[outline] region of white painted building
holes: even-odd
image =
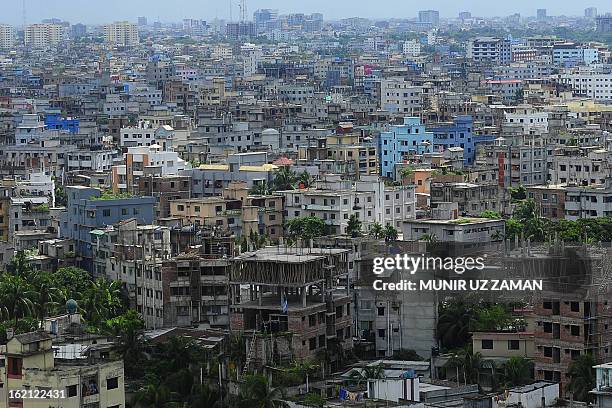
[[[363,175],[360,181],[341,180],[339,176],[328,176],[316,184],[316,188],[303,189],[280,192],[285,198],[286,219],[308,216],[313,216],[323,219],[330,229],[330,234],[345,234],[351,215],[355,214],[362,223],[362,230],[365,234],[371,225],[376,222],[383,225],[390,224],[397,227],[405,220],[415,218],[415,212],[416,202],[414,186],[407,186],[391,188],[385,187],[383,182],[376,176],[367,176]]]
[[[161,146],[161,150],[171,150],[173,143],[174,129],[168,125],[156,126],[147,121],[139,121],[137,125],[122,128],[120,132],[120,147],[127,147],[150,146],[157,144]]]
[[[421,51],[421,47],[419,41],[415,39],[403,42],[403,54],[407,56],[416,56],[420,55]]]
[[[4,24],[0,24],[0,49],[11,49],[15,45],[16,41],[16,31],[14,27],[10,25]]]
[[[15,133],[15,145],[24,145],[41,139],[45,132],[45,126],[43,120],[42,122],[37,114],[24,114],[20,123],[17,125]]]
[[[104,25],[104,39],[107,44],[125,46],[130,46],[137,45],[139,42],[138,28],[136,24],[124,21]]]
[[[408,116],[414,116],[420,113],[422,104],[421,97],[422,91],[422,87],[412,85],[412,83],[402,78],[390,78],[381,80],[380,105],[383,110],[395,113],[401,113]]]
[[[478,37],[468,42],[467,47],[467,58],[477,63],[505,64],[511,62],[512,58],[511,45],[510,41],[498,38],[488,37]]]
[[[257,73],[258,65],[263,57],[263,52],[260,46],[255,46],[257,45],[247,43],[241,46],[241,53],[243,64],[243,74],[245,78],[251,77]]]
[[[26,26],[24,33],[24,41],[25,45],[34,48],[44,48],[56,46],[66,38],[64,26],[57,24],[34,24]]]
[[[110,171],[113,164],[113,159],[118,156],[119,152],[116,150],[80,150],[67,154],[67,171],[81,170],[103,172]]]
[[[597,73],[586,72],[582,73],[572,73],[560,74],[559,79],[560,83],[570,86],[574,94],[578,96],[585,96],[598,101],[605,100],[612,100],[612,73]]]
[[[612,217],[612,178],[608,178],[603,186],[567,187],[565,201],[565,219],[570,220],[576,220],[582,218]]]
[[[536,134],[538,135],[548,133],[548,120],[549,112],[540,112],[530,107],[516,107],[514,112],[504,112],[506,123],[518,124],[522,127],[525,134]]]

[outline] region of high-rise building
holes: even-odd
[[[540,20],[545,20],[547,17],[547,10],[545,9],[537,9],[536,14],[537,19]]]
[[[145,16],[142,16],[138,17],[138,26],[147,26],[147,18]]]
[[[607,33],[612,32],[612,14],[609,13],[604,16],[597,16],[596,18],[597,28],[597,32],[603,33]]]
[[[86,25],[79,23],[72,26],[72,37],[76,39],[84,37],[87,33],[87,29]]]
[[[139,43],[139,36],[136,24],[125,21],[121,22],[117,22],[105,25],[104,28],[104,39],[106,43],[125,46],[131,46]]]
[[[467,57],[477,63],[505,64],[511,62],[512,54],[511,44],[509,40],[492,37],[478,37],[467,43]]]
[[[0,49],[9,49],[15,44],[16,40],[16,34],[15,29],[13,26],[2,24],[0,24]]]
[[[464,20],[469,19],[472,17],[471,12],[465,11],[464,12],[460,12],[458,16],[460,20]]]
[[[278,9],[257,9],[253,15],[253,19],[258,29],[265,27],[266,23],[270,21],[276,20],[278,17]]]
[[[207,24],[205,20],[191,19],[183,19],[183,29],[187,35],[204,35],[207,29]]]
[[[44,48],[57,45],[64,40],[65,36],[64,27],[58,24],[33,24],[26,26],[24,34],[24,41],[25,45],[35,48]]]
[[[418,18],[420,23],[429,23],[433,25],[438,25],[439,23],[439,11],[435,10],[421,10],[418,14]]]
[[[584,9],[584,16],[587,18],[593,18],[593,19],[597,17],[597,8],[595,7],[589,7]]]
[[[234,39],[246,37],[254,37],[256,34],[256,25],[252,22],[240,22],[238,23],[228,23],[226,27],[226,33],[228,37]]]

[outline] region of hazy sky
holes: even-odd
[[[304,13],[323,12],[326,19],[331,19],[354,16],[375,18],[396,17],[404,18],[415,17],[419,9],[438,9],[443,17],[456,17],[459,11],[469,11],[476,16],[503,16],[517,12],[525,16],[533,16],[537,8],[547,8],[549,15],[582,15],[585,7],[593,6],[598,8],[599,14],[612,11],[612,3],[608,0],[588,0],[584,1],[568,0],[480,0],[464,1],[442,0],[417,1],[412,0],[246,0],[249,17],[257,8],[277,8],[282,13],[300,12]],[[231,1],[234,19],[238,16],[238,0],[25,0],[26,4],[26,23],[38,22],[43,19],[55,17],[75,23],[80,22],[91,24],[107,22],[124,19],[135,21],[138,16],[146,16],[150,22],[158,20],[165,22],[178,21],[184,18],[212,19],[216,17],[228,19]],[[22,0],[0,0],[0,22],[21,25],[23,18]]]

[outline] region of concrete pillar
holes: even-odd
[[[258,284],[257,288],[258,304],[260,307],[262,304],[262,291],[260,286]]]
[[[302,287],[301,290],[302,307],[304,307],[304,309],[307,305],[307,298],[306,293],[307,295],[306,287]]]

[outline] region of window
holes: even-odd
[[[124,215],[128,215],[128,209],[126,208],[122,208],[121,210],[121,214]]]
[[[317,341],[317,338],[315,337],[309,339],[309,348],[310,350],[314,350],[318,347],[316,345]]]
[[[8,357],[8,378],[19,379],[21,378],[22,374],[22,359],[20,358]]]
[[[377,307],[377,310],[378,316],[385,316],[385,307]]]
[[[487,349],[492,350],[493,348],[493,340],[487,339],[483,340],[481,340],[481,348],[483,349]]]
[[[580,336],[580,326],[575,325],[571,325],[570,327],[570,331],[572,336]]]
[[[580,310],[579,302],[571,302],[570,304],[570,308],[572,312],[579,312]]]
[[[519,350],[520,347],[519,340],[508,340],[508,349],[511,350]]]
[[[107,389],[109,390],[118,388],[118,377],[107,378]]]
[[[66,387],[66,391],[67,397],[73,397],[77,396],[77,385],[71,385]]]
[[[385,338],[386,336],[386,330],[384,329],[378,329],[378,337],[381,338]]]
[[[104,209],[103,212],[103,216],[106,217],[110,217],[111,213],[110,209]]]

